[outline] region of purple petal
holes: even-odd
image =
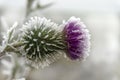
[[[87,54],[85,53],[89,51],[89,33],[85,30],[87,30],[84,25],[84,24],[79,21],[81,20],[78,20],[78,19],[74,17],[74,19],[70,18],[72,19],[68,20],[68,22],[66,22],[65,26],[63,31],[64,31],[65,40],[67,44],[67,53],[66,53],[70,59],[74,60],[84,58],[85,56],[83,55]]]

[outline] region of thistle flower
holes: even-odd
[[[33,65],[31,66],[37,68],[46,66],[52,62],[53,62],[57,59],[60,54],[63,49],[64,51],[65,45],[63,42],[62,35],[57,29],[58,25],[53,22],[50,21],[45,18],[35,17],[33,17],[23,25],[22,30],[22,38],[21,42],[22,40],[24,44],[23,50],[25,51],[21,53],[26,57],[26,59],[27,63]]]
[[[79,18],[71,17],[68,21],[63,24],[64,27],[63,31],[64,35],[64,39],[67,47],[66,54],[70,59],[74,60],[78,60],[78,59],[80,60],[85,59],[88,55],[90,44],[89,39],[90,41],[90,37],[88,29],[86,29],[86,26],[82,23],[84,22],[81,22]]]

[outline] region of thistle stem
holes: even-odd
[[[20,52],[16,49],[20,47],[25,43],[21,42],[16,42],[18,43],[14,43],[6,46],[2,52],[0,53],[0,57],[4,56],[5,54],[5,52]]]
[[[34,1],[35,0],[27,0],[26,11],[26,17],[32,12],[31,7]]]
[[[25,43],[21,42],[16,42],[18,43],[14,43],[10,45],[7,45],[5,49],[3,50],[5,51],[9,51],[10,52],[14,50],[19,47],[20,47]]]
[[[14,62],[14,67],[12,68],[12,72],[10,80],[12,80],[16,78],[15,75],[16,77],[16,73],[19,67],[19,62],[18,64],[17,57],[15,55],[13,60]]]

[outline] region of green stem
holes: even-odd
[[[20,47],[25,43],[19,42],[15,43],[14,43],[10,45],[7,45],[5,49],[3,50],[6,51],[8,52],[8,51],[11,52],[12,52],[19,47]]]
[[[6,52],[18,52],[18,53],[20,52],[16,49],[20,47],[25,43],[21,42],[16,42],[18,43],[14,43],[6,46],[4,50],[0,53],[0,57],[1,57],[6,54],[4,53]]]

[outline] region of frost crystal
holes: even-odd
[[[88,29],[86,29],[86,26],[82,23],[84,22],[81,22],[79,18],[71,17],[67,22],[63,24],[64,28],[63,30],[64,34],[64,39],[66,43],[67,47],[67,51],[66,53],[69,58],[73,60],[78,60],[78,59],[80,60],[85,59],[88,55],[89,50],[90,46],[90,37]]]
[[[22,35],[22,40],[24,43],[24,48],[23,48],[25,52],[26,53],[22,53],[26,58],[27,63],[32,64],[32,68],[33,67],[37,68],[47,66],[52,62],[53,62],[57,59],[60,54],[63,49],[64,51],[65,45],[63,42],[63,40],[60,32],[55,29],[55,28],[59,26],[58,25],[45,18],[36,17],[32,17],[30,20],[23,25],[22,30],[23,34]]]

